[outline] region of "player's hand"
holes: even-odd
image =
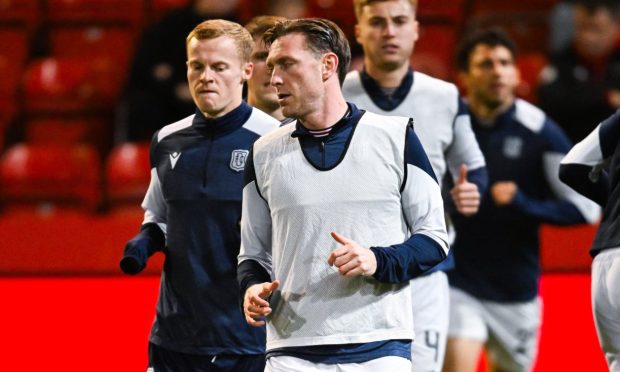
[[[464,163],[460,168],[459,177],[454,187],[452,188],[451,193],[452,198],[456,206],[458,212],[465,216],[470,216],[478,212],[480,201],[480,194],[476,184],[467,181],[467,174],[468,168]]]
[[[127,242],[124,251],[124,255],[119,264],[120,267],[123,272],[130,275],[135,275],[141,272],[146,266],[146,262],[148,258],[147,253],[150,242],[148,239],[135,238]]]
[[[377,263],[375,255],[370,249],[362,247],[356,242],[345,237],[333,231],[330,235],[339,243],[343,245],[331,252],[328,258],[328,265],[337,267],[340,274],[346,277],[353,277],[361,275],[366,276],[370,276],[374,274],[377,268]]]
[[[258,327],[264,325],[265,321],[256,319],[269,315],[272,311],[269,303],[266,299],[278,288],[280,283],[277,279],[273,281],[257,284],[250,286],[245,292],[243,305],[244,315],[247,323],[252,326]]]
[[[491,195],[496,205],[501,206],[505,206],[510,204],[513,200],[515,196],[518,188],[515,182],[508,181],[494,183],[491,187]]]

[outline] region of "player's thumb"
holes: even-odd
[[[266,294],[270,294],[278,288],[280,283],[279,280],[275,280],[273,281],[264,287],[264,292],[266,292]]]
[[[331,237],[339,243],[345,245],[349,242],[349,239],[348,239],[341,235],[336,232],[331,232]]]
[[[462,164],[460,168],[458,182],[457,180],[457,184],[462,184],[467,182],[467,174],[468,170],[467,166],[468,165]]]

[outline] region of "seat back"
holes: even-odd
[[[126,25],[138,30],[142,23],[145,12],[145,1],[141,0],[46,0],[48,17],[50,22],[60,24],[107,24]]]
[[[42,11],[41,10],[41,4],[40,0],[2,0],[0,3],[0,24],[18,26],[26,28],[30,32],[34,31],[38,26],[41,20]]]
[[[9,148],[0,160],[0,184],[2,201],[5,206],[16,204],[32,204],[69,205],[94,210],[98,207],[101,197],[101,168],[98,154],[93,147],[86,145],[65,146],[61,145],[39,145],[22,143]]]
[[[106,163],[107,198],[111,206],[122,204],[140,205],[149,186],[150,178],[149,144],[145,143],[123,143],[113,148],[108,157]]]
[[[51,57],[34,61],[29,65],[24,77],[22,84],[25,108],[31,112],[46,112],[53,113],[84,112],[100,110],[110,110],[114,105],[118,96],[120,88],[115,80],[118,75],[117,67],[110,60],[90,60],[86,58],[55,58]]]

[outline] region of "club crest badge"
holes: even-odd
[[[521,157],[522,150],[523,144],[523,140],[518,137],[511,136],[505,138],[503,145],[503,153],[506,158],[512,159],[516,159]]]
[[[250,150],[244,150],[236,149],[238,150],[233,150],[231,154],[230,167],[233,170],[238,172],[243,171],[249,151]]]

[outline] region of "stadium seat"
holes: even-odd
[[[2,47],[0,50],[0,97],[6,98],[15,96],[16,90],[19,84],[19,80],[24,68],[28,55],[28,33],[26,29],[21,27],[8,27],[0,26],[0,44]]]
[[[75,117],[53,116],[46,115],[42,117],[27,118],[25,121],[25,141],[29,143],[38,144],[59,144],[70,145],[82,143],[90,144],[96,147],[100,153],[106,152],[110,147],[112,136],[112,126],[110,121],[100,115],[82,116]]]
[[[71,58],[48,58],[35,61],[28,66],[22,82],[22,88],[25,108],[31,112],[67,113],[72,112],[90,112],[100,110],[109,110],[114,106],[121,88],[121,84],[119,68],[113,61],[105,59]]]
[[[123,143],[113,148],[108,157],[106,163],[107,198],[110,205],[114,206],[122,204],[129,204],[133,206],[139,206],[144,197],[150,181],[149,143]]]
[[[61,145],[34,145],[22,143],[9,148],[0,160],[0,185],[3,205],[39,205],[43,204],[76,206],[90,210],[95,210],[100,202],[101,190],[101,170],[99,156],[95,149],[86,145],[67,146]]]
[[[40,0],[0,0],[0,23],[4,25],[10,25],[23,27],[32,32],[37,28],[41,19],[41,13]]]
[[[48,17],[51,23],[62,24],[78,23],[81,24],[107,24],[128,25],[137,30],[142,24],[145,12],[145,1],[141,0],[46,0]]]
[[[86,25],[63,25],[52,25],[49,30],[50,50],[52,57],[86,57],[93,60],[100,59],[107,59],[125,69],[133,50],[136,34],[130,27],[114,26]]]

